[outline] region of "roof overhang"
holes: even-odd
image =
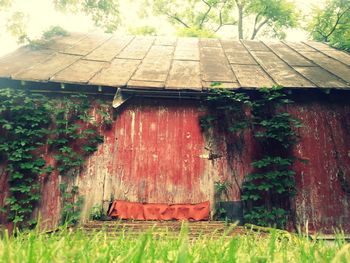
[[[58,89],[67,90],[72,87],[86,90],[83,92],[110,93],[115,93],[117,88],[125,88],[136,93],[159,95],[158,91],[164,93],[168,96],[180,96],[205,92],[215,84],[220,83],[219,87],[236,90],[244,89],[248,90],[277,85],[287,88],[312,89],[350,89],[350,54],[337,50],[325,44],[316,42],[301,42],[297,43],[277,41],[277,42],[223,40],[219,39],[192,38],[144,37],[85,34],[72,33],[68,36],[57,37],[42,47],[34,50],[29,47],[23,47],[12,53],[0,59],[0,78],[28,82],[36,82],[37,88],[41,82]]]

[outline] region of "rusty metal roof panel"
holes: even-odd
[[[8,55],[0,58],[0,79],[7,79],[44,82],[58,82],[66,84],[96,85],[114,88],[122,87],[160,90],[191,90],[200,91],[208,89],[214,82],[216,86],[231,89],[259,88],[274,85],[279,85],[291,88],[323,88],[350,89],[350,54],[337,50],[323,43],[311,42],[280,42],[242,41],[210,39],[162,37],[138,37],[71,33],[67,36],[56,37],[39,49],[33,50],[29,47],[23,47]]]

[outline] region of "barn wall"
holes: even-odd
[[[6,167],[4,164],[0,164],[0,207],[4,207],[6,198],[7,198],[8,193],[7,180],[7,175],[6,170],[5,172]],[[5,214],[0,212],[0,224],[4,224],[6,221],[6,216]]]
[[[309,229],[318,230],[333,233],[332,227],[341,227],[350,233],[350,192],[347,192],[343,189],[350,186],[350,102],[341,102],[342,98],[336,97],[331,101],[321,101],[303,102],[290,110],[295,116],[302,120],[304,127],[299,130],[301,138],[300,142],[295,148],[295,153],[297,157],[308,160],[308,163],[304,164],[300,162],[296,163],[294,168],[297,173],[297,182],[298,192],[295,203],[297,215],[297,221],[302,225],[309,223]],[[340,180],[339,173],[344,174],[344,180]]]
[[[110,201],[116,199],[139,202],[176,204],[183,203],[197,203],[205,201],[212,201],[214,195],[213,182],[218,170],[207,160],[208,152],[206,148],[205,139],[199,125],[199,117],[204,114],[198,102],[170,100],[160,101],[152,99],[135,100],[120,111],[111,131],[107,132],[105,143],[99,149],[98,153],[88,160],[87,168],[79,179],[79,188],[85,196],[85,205],[83,215],[88,215],[90,207],[95,204],[101,204],[102,199],[105,208]]]
[[[198,118],[205,113],[199,103],[192,101],[143,99],[130,101],[119,110],[118,115],[110,130],[105,132],[105,142],[99,146],[98,151],[87,160],[86,165],[79,178],[73,183],[79,186],[80,193],[85,199],[82,216],[86,219],[93,205],[103,205],[106,209],[111,199],[119,199],[142,202],[193,203],[209,200],[214,203],[214,182],[227,180],[231,182],[232,186],[228,199],[234,201],[240,200],[240,188],[245,175],[251,171],[250,162],[256,158],[259,151],[250,132],[246,132],[240,137],[227,136],[217,129],[203,133],[198,126]],[[309,223],[309,229],[331,231],[333,227],[341,226],[350,233],[350,194],[345,192],[337,175],[341,171],[345,176],[345,182],[350,183],[350,103],[338,103],[336,99],[332,101],[313,99],[302,100],[290,107],[289,111],[302,120],[304,127],[299,129],[301,141],[295,148],[295,153],[298,157],[309,160],[308,164],[295,163],[298,192],[295,202],[297,224]],[[54,227],[59,219],[60,200],[58,187],[62,179],[55,173],[42,182],[43,197],[38,210],[47,227]],[[1,176],[0,206],[6,194],[6,180]]]

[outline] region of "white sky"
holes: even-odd
[[[12,51],[18,47],[16,40],[11,37],[6,31],[6,20],[13,12],[18,11],[28,14],[28,22],[27,27],[29,36],[33,38],[40,37],[42,32],[51,26],[58,25],[69,31],[89,32],[98,30],[94,26],[88,17],[78,14],[63,14],[55,10],[52,4],[52,0],[15,0],[15,2],[10,10],[4,12],[0,12],[0,56]],[[129,26],[136,25],[138,26],[146,24],[157,27],[161,34],[167,35],[175,33],[169,27],[165,21],[160,21],[159,18],[153,19],[149,19],[146,21],[141,21],[137,19],[137,1],[129,0],[120,0],[121,12],[124,23]],[[308,16],[311,10],[313,5],[322,5],[326,0],[293,0],[302,11],[304,15]],[[307,39],[307,34],[302,30],[289,30],[287,33],[287,39],[293,41],[301,41]],[[123,33],[122,29],[119,33]]]

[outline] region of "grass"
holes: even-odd
[[[71,231],[64,229],[56,233],[46,234],[41,233],[37,230],[19,233],[15,236],[9,236],[5,233],[0,239],[0,262],[121,262],[304,262],[350,262],[350,245],[345,242],[344,238],[340,235],[333,243],[327,243],[320,241],[313,241],[303,236],[292,236],[280,235],[277,231],[267,235],[262,235],[252,232],[240,236],[226,237],[203,236],[197,239],[190,239],[185,228],[177,235],[169,233],[167,235],[154,237],[152,232],[145,233],[135,236],[124,233],[112,238],[104,232],[98,232],[87,234],[82,231]]]

